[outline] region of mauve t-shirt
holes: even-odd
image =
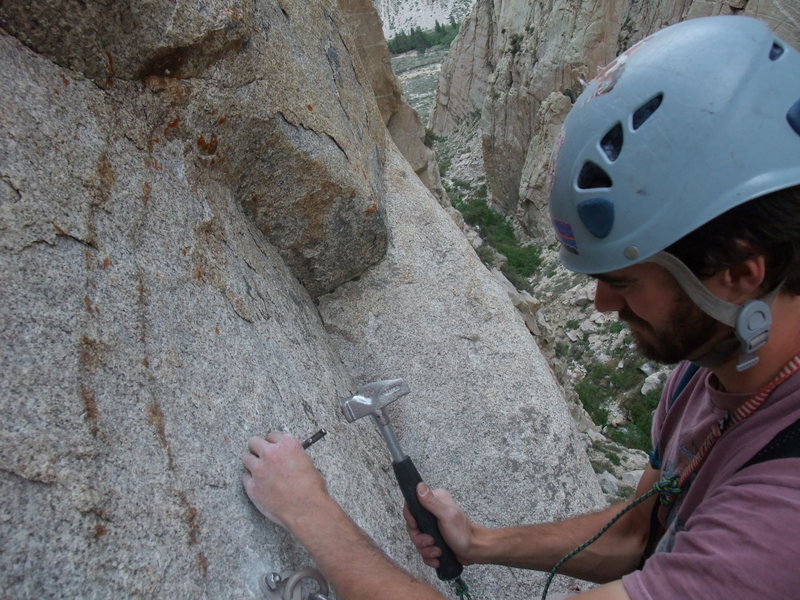
[[[756,412],[724,433],[693,480],[688,492],[670,507],[659,510],[659,517],[666,530],[656,549],[643,568],[623,577],[624,587],[632,600],[719,599],[723,600],[800,599],[800,458],[774,459],[740,469],[779,432],[800,418],[800,374],[796,374],[777,388]],[[748,398],[750,394],[732,394],[719,391],[716,377],[707,369],[700,369],[669,408],[669,402],[689,363],[682,363],[672,374],[654,416],[652,434],[662,458],[662,477],[681,471],[704,441],[712,425]]]

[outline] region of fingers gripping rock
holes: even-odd
[[[272,432],[265,438],[253,437],[248,442],[249,453],[242,456],[242,463],[245,469],[243,476],[243,485],[248,496],[259,511],[272,521],[282,526],[290,528],[291,520],[302,514],[315,500],[327,494],[324,482],[298,440],[292,436],[278,432]]]

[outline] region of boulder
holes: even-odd
[[[65,70],[49,87],[54,100],[66,105],[72,88],[60,81],[84,80],[105,91],[106,112],[117,120],[113,127],[156,169],[164,164],[160,152],[182,152],[190,166],[227,188],[279,252],[312,295],[331,290],[380,259],[385,250],[386,236],[381,200],[382,167],[386,133],[373,96],[362,92],[371,86],[358,60],[353,58],[355,45],[340,14],[325,5],[293,2],[243,4],[221,0],[205,3],[200,9],[189,1],[138,3],[75,2],[68,11],[56,0],[38,0],[25,4],[5,3],[0,11],[5,30]],[[80,128],[75,132],[62,129],[62,136],[78,135],[73,145],[83,145]],[[128,109],[115,116],[114,105]]]

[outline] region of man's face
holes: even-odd
[[[645,263],[598,276],[595,303],[597,310],[603,312],[616,311],[620,319],[626,323],[634,337],[638,350],[647,358],[658,362],[671,363],[700,356],[718,341],[730,333],[728,328],[700,310],[666,271],[659,266]]]

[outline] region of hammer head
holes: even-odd
[[[382,409],[402,396],[410,392],[409,385],[401,378],[396,379],[384,380],[374,382],[360,386],[355,395],[340,400],[340,405],[347,421],[352,422],[365,416],[371,415],[377,418],[382,416]]]

